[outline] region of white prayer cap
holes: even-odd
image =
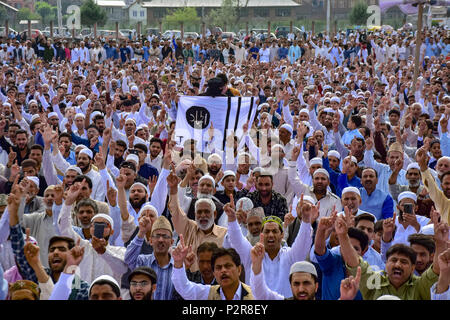
[[[222,161],[222,158],[216,153],[211,154],[208,158],[207,161],[208,164],[215,163],[220,163],[221,165]]]
[[[85,118],[85,115],[81,113],[77,113],[74,117],[74,119],[81,118]]]
[[[323,166],[323,162],[322,158],[316,157],[310,160],[310,165],[319,164],[322,166]]]
[[[136,126],[136,120],[133,118],[127,118],[126,121],[127,122],[131,121],[135,123]]]
[[[126,161],[134,161],[136,164],[137,166],[139,163],[139,157],[137,155],[133,154],[129,154],[126,158]]]
[[[407,172],[408,171],[411,169],[416,169],[420,171],[420,167],[418,163],[417,162],[413,162],[409,164],[407,168]]]
[[[350,160],[356,164],[358,163],[356,157],[352,156],[348,156],[345,158],[350,158]]]
[[[81,154],[85,154],[92,159],[93,159],[93,154],[91,150],[87,148],[82,149],[79,153],[79,155]]]
[[[76,98],[76,102],[77,101],[80,99],[86,99],[86,96],[82,95],[78,95]]]
[[[328,171],[322,168],[318,168],[320,169],[315,170],[313,174],[313,178],[316,174],[322,174],[326,175],[329,180],[330,177]]]
[[[375,224],[377,221],[376,216],[371,213],[363,211],[358,210],[358,212],[355,217],[362,216],[364,216],[371,219]]]
[[[236,203],[236,208],[239,209],[242,202],[242,210],[244,211],[248,211],[254,208],[254,206],[252,200],[246,197],[241,197]],[[250,214],[249,214],[247,217],[254,216]]]
[[[26,178],[34,183],[37,187],[38,189],[40,185],[39,178],[35,176],[27,176]]]
[[[257,106],[259,107],[256,109],[260,110],[264,107],[266,107],[270,108],[270,105],[267,103],[263,103]]]
[[[236,174],[231,170],[226,170],[224,173],[223,177],[222,178],[223,181],[226,177],[231,176],[236,177]]]
[[[344,74],[346,72],[350,72],[350,71],[347,67],[345,68],[344,68],[343,72],[344,70]]]
[[[410,191],[405,191],[401,193],[400,193],[398,197],[398,202],[399,204],[401,200],[406,199],[411,199],[415,201],[413,202],[417,202],[417,195],[414,193]]]
[[[383,295],[379,297],[375,300],[402,300],[398,297],[393,295]]]
[[[293,129],[291,125],[289,124],[283,124],[280,128],[280,129],[284,129],[291,133],[291,134],[293,133]]]
[[[292,275],[294,273],[308,273],[314,275],[317,279],[317,272],[316,268],[311,262],[305,261],[299,261],[292,264],[292,265],[290,269],[290,275]]]
[[[325,108],[324,107],[323,111],[329,113],[335,113],[335,110],[329,107]]]
[[[332,156],[338,158],[336,159],[340,159],[340,155],[339,152],[336,151],[336,150],[332,150],[328,152],[328,157]]]
[[[211,175],[207,174],[203,176],[199,179],[198,183],[199,185],[201,181],[206,179],[211,181],[214,188],[215,186],[215,181],[213,177]]]
[[[142,212],[146,210],[154,211],[156,215],[158,215],[158,211],[157,211],[156,207],[155,207],[149,203],[148,202],[144,204],[139,211],[138,216],[141,216]]]
[[[91,223],[95,221],[96,219],[101,218],[105,218],[103,219],[107,220],[111,227],[111,229],[114,229],[114,223],[112,217],[106,214],[101,213],[97,213],[99,214],[94,215],[91,220]]]
[[[340,98],[338,97],[332,97],[330,100],[330,102],[335,102],[340,103]]]
[[[40,118],[39,114],[34,114],[31,118],[31,122],[32,122],[36,119]]]
[[[33,99],[29,101],[28,105],[34,104],[38,104],[37,100]]]
[[[90,116],[90,119],[92,119],[96,116],[98,115],[102,115],[102,113],[101,112],[96,110],[97,111],[92,112]]]
[[[272,146],[271,149],[272,153],[276,148],[279,148],[284,154],[285,152],[285,151],[284,147],[280,144],[276,144]]]
[[[313,205],[317,204],[316,203],[316,202],[312,197],[307,195],[303,195],[303,201],[307,201],[311,203]],[[300,198],[299,201],[300,203]]]
[[[304,108],[302,108],[299,113],[299,114],[304,113],[308,114],[309,115],[308,109]]]
[[[330,89],[332,90],[332,87],[329,85],[325,85],[323,88],[324,91]]]
[[[59,120],[59,117],[57,113],[55,112],[50,112],[48,115],[48,117],[49,119],[53,117],[57,117]]]
[[[355,193],[360,197],[361,197],[360,190],[359,192],[358,188],[354,187],[347,187],[342,190],[342,197],[345,193],[349,193],[351,192]]]
[[[242,158],[240,157],[249,156],[247,157],[251,158],[251,155],[250,154],[246,152],[243,152],[238,155],[238,159]]]
[[[117,281],[112,277],[108,275],[102,275],[98,277],[90,284],[90,286],[88,291],[88,295],[90,295],[92,287],[98,282],[102,281],[106,281],[110,283],[112,285],[116,287],[116,290],[113,291],[117,294],[118,292],[120,297],[120,287]]]
[[[131,91],[139,91],[138,87],[135,85],[131,87]]]
[[[11,104],[7,102],[5,102],[4,101],[3,106],[7,106],[11,107]]]
[[[68,173],[66,172],[70,170],[76,171],[79,175],[82,175],[82,171],[81,170],[78,166],[72,165],[70,166],[65,170],[64,174]]]
[[[139,182],[135,182],[130,188],[129,190],[131,191],[134,187],[140,186],[140,187],[144,188],[144,189],[147,193],[147,188],[144,184]]]

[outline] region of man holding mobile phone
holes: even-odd
[[[400,243],[409,245],[408,236],[412,234],[419,233],[422,228],[430,222],[429,218],[423,216],[415,215],[418,209],[417,202],[417,196],[415,193],[408,191],[403,191],[398,197],[397,214],[394,213],[393,221],[395,224],[395,233],[388,228],[383,227],[383,235],[381,241],[381,253],[384,258],[388,248],[395,244]]]

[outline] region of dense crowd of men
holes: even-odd
[[[29,39],[2,39],[0,87],[0,299],[17,300],[341,300],[449,300],[450,271],[449,225],[450,221],[450,31],[435,27],[424,30],[420,53],[419,78],[414,79],[415,35],[413,31],[372,32],[299,34],[279,39],[223,39],[219,36],[164,40],[154,37],[130,40],[92,39],[78,42],[40,37]],[[183,96],[254,97],[257,103],[257,115],[236,132],[227,132],[226,143],[202,151],[193,136],[181,143],[175,140],[179,103]],[[210,142],[216,137],[213,123],[206,124]]]

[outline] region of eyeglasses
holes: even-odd
[[[138,281],[131,281],[130,284],[131,287],[135,287],[139,286],[139,287],[143,288],[151,283],[148,281],[136,282]]]
[[[162,237],[164,240],[168,240],[171,239],[171,236],[167,235],[155,234],[156,235],[152,235],[152,239],[156,239],[157,240]]]

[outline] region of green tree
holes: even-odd
[[[207,25],[219,26],[223,28],[225,25],[229,28],[226,29],[232,29],[233,27],[237,27],[241,17],[241,12],[244,12],[248,4],[249,0],[222,0],[221,8],[211,10],[205,18]]]
[[[368,4],[362,1],[359,1],[351,10],[349,18],[351,23],[355,25],[365,25],[370,15],[367,12]]]
[[[182,22],[185,30],[194,28],[195,30],[201,20],[200,17],[198,17],[196,9],[192,7],[183,7],[174,10],[168,15],[165,16],[163,23],[169,26],[178,28]]]
[[[206,15],[206,20],[209,25],[219,26],[223,29],[228,26],[227,30],[235,23],[239,16],[237,9],[235,5],[235,1],[231,0],[223,0],[220,8],[211,10],[207,16]]]
[[[34,13],[28,8],[24,7],[19,10],[17,14],[17,18],[19,21],[22,20],[40,20],[41,18],[40,14]]]
[[[84,25],[89,26],[93,26],[96,22],[97,24],[98,25],[105,25],[107,21],[107,14],[105,10],[99,6],[92,0],[86,0],[83,4],[80,9],[81,19],[81,24]]]
[[[4,24],[4,23],[8,17],[7,11],[5,7],[3,6],[1,6],[0,9],[0,23]]]
[[[57,8],[58,7],[52,6],[46,2],[41,1],[36,3],[35,7],[35,11],[42,17],[42,23],[45,27],[46,26],[52,21],[56,20]]]

